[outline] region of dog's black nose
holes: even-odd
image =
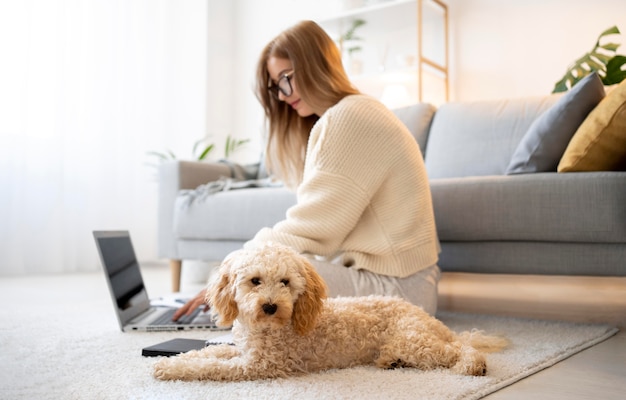
[[[277,310],[277,305],[267,303],[263,305],[262,308],[265,314],[269,315],[273,315]]]

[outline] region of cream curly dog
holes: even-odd
[[[308,260],[289,248],[274,244],[251,250],[239,250],[221,264],[217,277],[207,291],[209,301],[220,325],[233,325],[234,346],[226,344],[214,346],[159,360],[155,365],[154,376],[164,380],[199,380],[204,379],[228,381],[252,380],[290,376],[328,369],[373,364],[380,368],[412,367],[427,370],[443,367],[464,375],[486,375],[486,363],[483,351],[497,351],[506,345],[505,339],[485,336],[478,332],[456,335],[442,323],[417,307],[399,298],[378,296],[325,299],[327,287]]]

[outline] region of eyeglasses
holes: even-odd
[[[277,99],[279,99],[279,91],[286,97],[290,97],[293,93],[293,89],[291,83],[291,79],[295,71],[291,71],[282,75],[277,82],[275,86],[270,78],[268,85],[268,89],[271,94]]]

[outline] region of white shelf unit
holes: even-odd
[[[425,101],[438,105],[449,100],[448,53],[448,6],[440,0],[372,0],[358,2],[363,6],[338,12],[332,16],[320,19],[318,23],[337,41],[344,55],[344,65],[351,79],[360,90],[382,100],[390,107],[399,107],[420,101]],[[366,24],[356,29],[355,34],[360,40],[345,42],[339,39],[352,25],[356,19],[364,20]],[[362,48],[349,56],[347,50],[355,45]]]

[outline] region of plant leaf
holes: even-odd
[[[612,34],[620,34],[620,32],[617,26],[614,26],[609,28],[600,34],[599,38]]]
[[[594,58],[590,58],[586,60],[586,64],[590,67],[591,71],[588,71],[588,72],[604,70],[605,66],[606,65],[597,62],[592,59]]]
[[[626,70],[622,69],[623,66],[626,65],[626,56],[620,55],[615,55],[607,64],[605,77],[603,79],[603,84],[608,86],[622,82],[626,77]]]
[[[237,150],[244,145],[250,141],[250,139],[241,139],[239,140],[235,139],[229,134],[226,138],[224,155],[226,160],[227,159]]]
[[[612,56],[601,53],[596,53],[594,56],[600,61],[606,65],[606,64],[612,57]]]
[[[200,161],[204,160],[213,149],[214,148],[214,144],[209,144],[202,152],[198,157],[197,160]]]
[[[568,89],[567,85],[565,80],[561,80],[556,83],[552,93],[559,93],[566,92]]]
[[[614,43],[600,44],[600,40],[606,36],[620,33],[617,26],[613,26],[600,34],[593,49],[575,61],[562,78],[556,83],[552,93],[563,92],[574,86],[580,79],[596,70],[600,76],[606,75],[607,64],[612,57],[615,56],[615,52],[619,46]],[[612,53],[609,56],[601,51]]]
[[[232,139],[230,135],[231,134],[227,135],[225,143],[225,151],[224,149],[225,158],[228,159],[230,155],[231,151],[231,147]]]
[[[203,140],[196,140],[198,141],[194,142],[192,149],[192,154],[196,154],[196,152],[198,147],[202,141]]]
[[[342,36],[341,34],[341,40],[345,41],[350,40],[361,40],[361,39],[354,36],[355,34],[356,29],[365,24],[366,24],[366,21],[361,19],[354,19],[351,26]]]
[[[165,153],[161,152],[151,151],[146,153],[147,155],[156,157],[160,159],[161,161],[172,160],[176,159],[175,155],[171,150],[167,150]]]
[[[616,43],[609,43],[605,44],[598,47],[609,51],[614,52],[620,47],[620,44]]]

